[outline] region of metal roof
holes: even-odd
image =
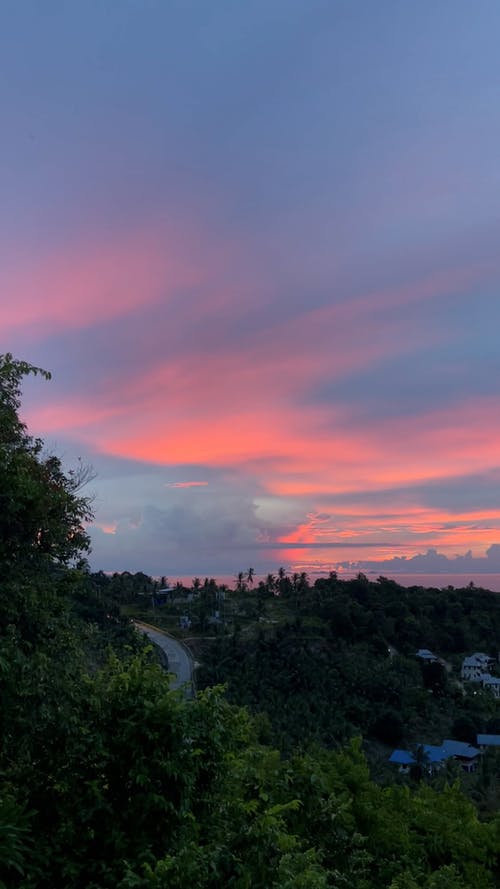
[[[448,752],[450,756],[457,756],[465,758],[472,759],[479,755],[480,755],[480,750],[465,742],[458,741],[451,739],[444,739],[442,747]]]
[[[399,764],[408,765],[415,763],[415,759],[411,753],[407,751],[399,749],[394,750],[388,761]]]
[[[429,764],[443,762],[452,755],[446,751],[443,746],[427,745],[421,745],[423,752],[423,758],[424,762]],[[398,749],[393,751],[388,761],[405,765],[415,764],[417,760],[414,754],[405,750]]]
[[[453,757],[460,757],[472,760],[482,752],[468,743],[446,738],[441,745],[422,745],[424,763],[433,764],[443,762]],[[416,755],[407,750],[395,749],[390,757],[388,761],[402,765],[408,765],[415,764],[417,760]],[[479,738],[497,738],[496,742],[490,742],[500,745],[500,735],[496,736],[490,735],[478,735],[478,744],[487,742],[481,742]]]

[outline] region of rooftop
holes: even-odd
[[[477,734],[477,744],[481,746],[500,746],[500,734]]]
[[[452,739],[444,739],[442,747],[447,751],[450,756],[456,756],[471,759],[479,755],[481,751],[466,742],[457,741]]]

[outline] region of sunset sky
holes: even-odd
[[[4,0],[0,17],[2,139],[0,143],[0,348],[52,371],[53,380],[25,384],[24,418],[69,467],[79,458],[96,467],[92,567],[178,576],[230,574],[253,565],[258,573],[284,566],[312,571],[352,562],[388,573],[404,568],[500,571],[500,5],[497,0],[421,2],[401,0],[84,0]]]

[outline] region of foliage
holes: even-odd
[[[89,539],[84,529],[84,522],[90,518],[90,503],[84,498],[75,496],[75,476],[64,474],[59,458],[42,454],[42,442],[29,436],[24,425],[17,416],[22,377],[29,373],[40,374],[48,378],[49,374],[24,362],[15,361],[9,353],[0,357],[0,558],[4,580],[8,580],[12,571],[18,579],[21,566],[34,570],[41,570],[48,563],[67,564],[89,549]]]
[[[374,583],[361,576],[350,581],[340,581],[336,575],[319,579],[310,587],[301,575],[281,579],[273,600],[265,599],[262,620],[244,633],[220,634],[204,653],[198,680],[200,687],[218,682],[227,683],[229,700],[247,705],[254,713],[265,712],[270,718],[274,742],[284,750],[315,741],[331,746],[358,732],[370,740],[395,746],[426,741],[437,743],[446,736],[475,742],[477,732],[486,731],[496,711],[496,702],[488,693],[466,694],[456,677],[461,658],[475,650],[484,650],[496,657],[500,644],[500,603],[498,595],[475,589],[453,590],[406,589],[383,577]],[[442,662],[420,665],[415,655],[417,649],[425,646],[454,661],[455,671]],[[280,606],[281,621],[276,625],[265,621],[266,614],[277,614],[275,604]],[[469,647],[456,657],[455,644],[459,637]]]

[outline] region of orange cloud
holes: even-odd
[[[397,514],[397,521],[390,523],[394,516],[375,509],[357,515],[350,509],[336,511],[331,515],[323,513],[309,515],[307,521],[298,525],[295,529],[280,538],[280,542],[302,544],[306,549],[308,544],[328,546],[330,542],[338,544],[345,540],[346,550],[355,541],[373,544],[379,541],[393,540],[398,546],[405,545],[405,551],[414,555],[418,550],[418,541],[432,540],[432,544],[441,550],[456,553],[471,548],[479,555],[500,536],[500,510],[474,509],[451,513],[445,510],[422,506],[411,506]],[[389,558],[378,549],[375,558]]]
[[[114,535],[117,530],[117,524],[111,523],[102,523],[95,521],[91,523],[96,527],[100,529],[104,534]]]

